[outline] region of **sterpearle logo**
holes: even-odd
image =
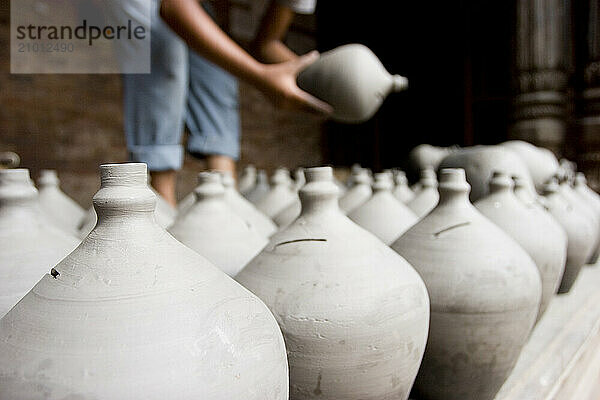
[[[150,73],[150,42],[152,17],[156,12],[154,1],[150,0],[11,0],[11,73],[19,74],[36,73]]]

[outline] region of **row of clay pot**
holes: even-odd
[[[329,167],[307,169],[306,182],[299,194],[301,213],[288,227],[276,233],[262,251],[266,239],[258,241],[253,251],[260,252],[239,274],[236,279],[261,298],[275,316],[275,320],[256,298],[231,286],[214,264],[232,274],[240,265],[212,263],[188,250],[157,225],[152,204],[156,201],[146,183],[145,166],[136,164],[102,166],[102,187],[94,199],[99,222],[76,251],[55,267],[0,323],[0,351],[7,355],[0,364],[0,398],[30,398],[32,385],[56,396],[83,395],[102,398],[126,398],[132,385],[147,398],[162,398],[176,387],[182,398],[197,396],[220,398],[287,398],[287,365],[277,321],[287,345],[291,398],[406,398],[419,366],[428,332],[429,300],[417,269],[431,297],[431,332],[416,388],[428,398],[491,399],[511,369],[546,299],[557,289],[564,252],[548,262],[514,234],[525,226],[496,226],[470,204],[464,170],[448,169],[441,171],[438,206],[393,242],[392,247],[409,261],[413,267],[374,236],[354,224],[338,207],[338,190]],[[260,235],[224,206],[226,180],[215,174],[201,174],[194,204],[176,220],[170,231],[208,258],[249,248],[241,242]],[[508,173],[499,173],[492,179],[490,195],[476,204],[491,219],[506,222],[502,215],[519,215],[540,230],[552,231],[530,215],[545,212],[536,205],[528,215],[524,201],[516,202]],[[367,210],[392,205],[390,173],[375,174],[374,194],[361,204]],[[219,227],[237,227],[246,234],[229,237],[213,231],[214,246],[203,247],[212,235],[200,225],[213,219]],[[43,375],[34,373],[40,362],[50,359]],[[192,362],[202,366],[193,377],[186,368]],[[580,176],[577,190],[598,201],[582,184]],[[9,195],[0,210],[11,214]],[[350,216],[369,222],[356,208]],[[552,186],[550,181],[547,203],[554,204]],[[36,193],[28,178],[20,183]],[[89,379],[79,379],[84,364]],[[160,342],[160,351],[145,350]],[[145,383],[163,379],[160,387]],[[42,331],[28,328],[37,325],[44,327]]]

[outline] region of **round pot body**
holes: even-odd
[[[0,171],[0,317],[4,315],[58,262],[76,247],[79,242],[76,238],[57,228],[46,218],[39,208],[37,191],[30,180],[28,169],[8,169]]]
[[[586,204],[591,207],[599,218],[600,216],[600,195],[599,195],[587,185],[586,179],[583,173],[579,172],[575,179],[574,188],[575,192]],[[598,246],[594,253],[588,262],[591,264],[597,263],[600,252]]]
[[[541,282],[537,267],[526,252],[510,237],[475,209],[468,201],[468,186],[462,169],[443,169],[440,176],[440,201],[437,207],[401,236],[391,247],[413,265],[426,284],[431,300],[431,317],[429,338],[424,358],[416,382],[417,391],[426,399],[443,400],[492,400],[515,365],[521,349],[528,339],[539,310],[541,294]]]
[[[544,187],[544,203],[550,213],[554,218],[563,228],[567,234],[568,239],[567,256],[565,269],[558,293],[565,293],[569,291],[574,283],[582,267],[589,258],[594,250],[596,233],[596,228],[592,222],[584,216],[576,211],[572,205],[559,193],[559,188],[556,181],[552,180]]]
[[[79,223],[85,215],[85,210],[78,204],[64,193],[60,190],[58,177],[55,170],[42,170],[38,181],[40,206],[46,217],[48,219],[58,227],[74,235],[77,231]]]
[[[548,149],[538,147],[530,143],[520,140],[510,140],[500,145],[509,149],[517,155],[526,166],[537,191],[541,193],[546,182],[556,174],[559,168],[559,164],[555,155]]]
[[[420,218],[427,214],[438,204],[439,198],[439,194],[437,189],[438,185],[437,178],[434,170],[430,169],[421,170],[421,178],[418,184],[418,189],[414,191],[415,195],[407,204],[408,208]]]
[[[333,113],[331,117],[335,120],[348,123],[358,123],[366,121],[373,116],[389,93],[406,89],[408,85],[408,80],[398,75],[390,75],[372,51],[363,45],[357,44],[348,44],[323,53],[318,60],[309,66],[298,75],[297,81],[300,88],[330,104],[333,108]]]
[[[530,256],[538,268],[541,277],[542,287],[541,305],[538,320],[542,316],[551,300],[557,292],[565,267],[567,252],[567,235],[563,228],[549,215],[538,207],[528,206],[517,198],[513,191],[513,182],[510,176],[503,173],[495,173],[490,183],[490,194],[475,203],[476,208],[485,216],[515,240]]]
[[[292,188],[293,186],[293,182],[287,169],[279,168],[274,173],[271,182],[271,186],[268,192],[260,199],[255,204],[257,209],[270,218],[274,217],[294,201],[296,195]]]
[[[534,186],[527,167],[515,153],[505,147],[499,146],[485,146],[477,146],[462,148],[444,158],[440,164],[439,168],[461,168],[465,170],[468,182],[471,186],[470,200],[474,202],[487,194],[488,190],[488,183],[491,178],[494,171],[499,170],[507,173],[512,176],[518,176],[522,178],[531,191],[535,191]]]
[[[153,214],[156,198],[148,188],[145,164],[101,165],[102,187],[93,199],[99,215],[99,223],[80,246],[55,267],[0,322],[0,398],[7,399],[175,399],[227,399],[284,400],[288,398],[287,368],[283,338],[272,315],[261,301],[195,252],[182,245],[156,223]]]
[[[225,173],[223,176],[223,184],[225,189],[224,200],[234,212],[242,218],[249,226],[257,231],[262,237],[270,237],[277,229],[277,227],[271,219],[256,209],[256,207],[240,194],[235,188],[233,179],[230,174]]]
[[[337,205],[337,189],[331,178],[331,168],[323,167],[306,169],[307,183],[300,192],[302,203],[302,215],[287,228],[275,234],[268,246],[239,273],[236,279],[258,296],[268,305],[278,321],[285,337],[290,367],[290,399],[364,400],[406,399],[419,366],[427,337],[429,310],[428,296],[421,279],[408,263],[375,237],[355,224],[340,212]]]
[[[593,248],[585,262],[590,264],[593,260],[600,246],[600,217],[589,203],[580,197],[570,185],[569,181],[565,180],[559,184],[559,194],[570,204],[573,209],[573,212],[578,214],[583,217],[582,221],[585,220],[587,224],[591,224],[594,228],[594,232],[593,239],[594,243]]]
[[[230,276],[234,276],[267,244],[268,240],[251,227],[238,215],[231,209],[224,199],[225,190],[221,181],[221,175],[217,172],[204,172],[199,174],[199,186],[195,189],[196,201],[186,213],[179,216],[169,230],[174,237],[184,244],[197,252]]]
[[[389,245],[416,222],[418,218],[410,209],[394,197],[391,191],[393,185],[391,179],[385,174],[375,174],[374,193],[372,197],[348,215],[350,219],[376,236],[386,244]]]

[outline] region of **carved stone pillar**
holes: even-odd
[[[582,86],[580,96],[579,125],[580,137],[577,144],[577,160],[579,168],[585,172],[591,184],[598,188],[600,181],[600,0],[586,0],[586,7],[579,8],[576,17],[576,23],[585,25],[578,38],[583,50],[581,55],[582,67],[577,70],[583,75],[580,79]]]
[[[567,89],[570,66],[570,0],[517,0],[517,11],[515,41],[515,63],[514,78],[516,93],[513,103],[513,123],[510,130],[510,137],[525,140],[548,147],[561,153],[567,129]]]

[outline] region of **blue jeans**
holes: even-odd
[[[158,2],[156,2],[156,11],[153,15],[151,29],[151,74],[123,74],[124,106],[124,126],[130,161],[147,163],[150,171],[176,170],[181,168],[184,156],[182,138],[184,120],[190,134],[187,143],[187,150],[195,156],[216,155],[225,155],[237,160],[240,152],[240,124],[237,80],[219,67],[196,54],[163,22],[158,13]]]

